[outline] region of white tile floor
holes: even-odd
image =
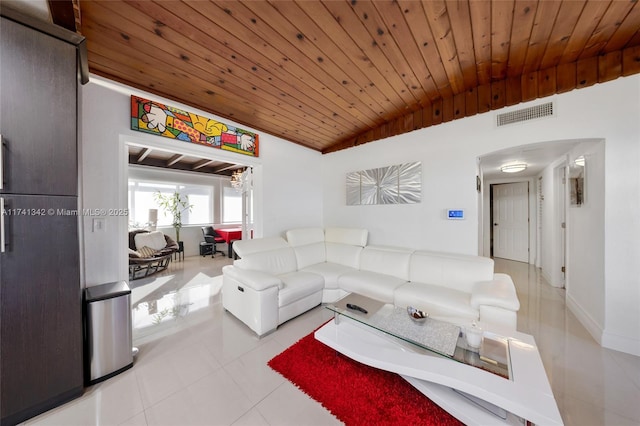
[[[27,425],[227,425],[323,425],[339,423],[333,416],[268,367],[266,362],[331,317],[325,309],[319,307],[283,325],[275,332],[260,340],[221,307],[221,289],[220,268],[231,261],[221,256],[214,258],[196,256],[172,264],[168,270],[154,278],[133,281],[134,342],[140,352],[132,369],[86,390],[84,396],[30,420]],[[536,269],[525,264],[496,259],[496,271],[509,273],[514,278],[522,306],[519,315],[519,330],[535,336],[565,425],[640,425],[640,358],[601,348],[567,309],[564,302],[564,292],[545,283]]]

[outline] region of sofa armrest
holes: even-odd
[[[256,291],[261,291],[271,287],[283,288],[284,284],[278,277],[261,271],[243,269],[229,265],[228,265],[222,268],[223,274],[235,280],[240,283],[249,287]]]
[[[495,279],[490,281],[483,281],[475,283],[472,289],[471,298],[470,302],[472,307],[479,309],[481,305],[497,307],[516,312],[520,309],[520,304],[516,293],[514,284],[508,275],[500,274],[496,274]]]

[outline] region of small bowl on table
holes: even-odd
[[[410,306],[407,307],[407,312],[410,318],[414,321],[420,323],[425,322],[429,316],[429,314],[414,307]]]

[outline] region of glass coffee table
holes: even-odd
[[[522,333],[514,332],[507,337],[486,329],[480,348],[474,349],[467,346],[462,327],[452,323],[431,318],[421,321],[412,320],[405,307],[397,307],[356,294],[351,294],[340,300],[325,307],[334,313],[334,319],[315,332],[316,339],[354,360],[378,368],[397,373],[433,401],[466,424],[518,424],[529,423],[550,425],[563,424],[533,337]]]
[[[490,372],[504,378],[509,379],[509,350],[508,339],[502,336],[486,333],[479,348],[471,348],[466,341],[463,328],[453,323],[427,317],[422,320],[416,320],[411,317],[406,309],[387,304],[356,294],[351,294],[333,304],[326,305],[326,308],[334,312],[334,318],[337,323],[343,317],[358,322],[406,343],[405,348],[418,352],[425,351]],[[356,308],[361,308],[364,312]]]

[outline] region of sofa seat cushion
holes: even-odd
[[[443,286],[424,283],[415,283],[411,282],[396,289],[394,304],[400,307],[412,306],[424,311],[434,317],[456,317],[471,320],[479,320],[479,311],[471,306],[471,294]]]
[[[338,278],[348,272],[357,271],[356,269],[343,265],[332,263],[324,262],[308,266],[302,270],[304,271],[320,275],[324,278],[324,288],[331,289],[335,289],[339,288],[338,283]]]
[[[368,271],[352,271],[345,273],[338,278],[339,287],[345,291],[359,294],[387,303],[393,303],[394,299],[394,291],[400,286],[408,282],[400,278]]]
[[[324,280],[322,276],[309,272],[300,271],[279,275],[278,278],[282,281],[283,285],[280,289],[278,295],[278,306],[281,307],[288,305],[312,294],[319,292],[321,293],[324,287]]]

